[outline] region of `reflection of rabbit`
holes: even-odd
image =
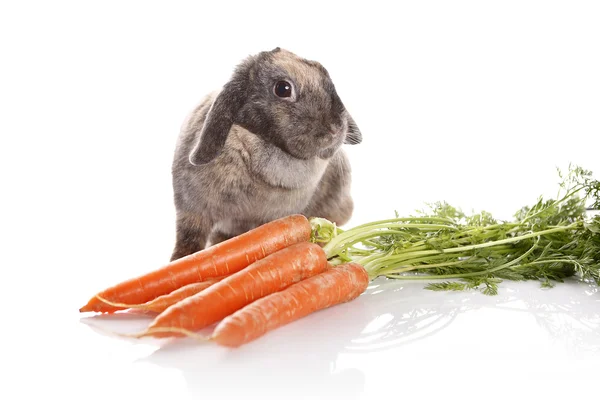
[[[192,113],[184,124],[177,142],[172,169],[174,198],[177,215],[176,226],[177,236],[172,260],[202,249],[207,243],[214,244],[274,219],[296,213],[327,218],[341,225],[348,221],[353,211],[353,202],[350,195],[350,165],[341,145],[361,143],[361,133],[337,94],[327,70],[318,63],[301,58],[283,49],[277,49],[246,58],[236,69],[230,79],[219,92],[207,96]]]

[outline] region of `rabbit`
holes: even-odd
[[[267,222],[292,214],[302,214],[308,218],[316,216],[326,218],[341,226],[351,218],[354,206],[351,194],[351,168],[342,144],[356,145],[362,142],[361,132],[339,97],[328,72],[320,63],[302,58],[287,50],[279,47],[248,56],[235,67],[229,81],[219,90],[206,95],[186,118],[177,138],[171,172],[176,216],[176,240],[171,256],[172,261],[239,235]]]

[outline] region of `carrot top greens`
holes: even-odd
[[[479,289],[486,295],[497,295],[498,284],[505,280],[540,280],[542,287],[553,287],[555,283],[573,276],[585,281],[600,284],[600,215],[592,216],[589,211],[600,208],[600,182],[592,177],[592,172],[571,165],[566,176],[559,170],[561,181],[556,199],[545,199],[541,197],[532,205],[521,208],[510,221],[497,220],[486,211],[469,215],[445,202],[428,203],[428,209],[402,219],[396,212],[396,218],[371,222],[344,230],[324,218],[311,218],[312,241],[322,245],[331,263],[357,262],[365,267],[371,279],[381,276],[395,279],[414,280],[443,280],[424,287],[431,290],[458,290]]]

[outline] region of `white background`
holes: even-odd
[[[258,368],[282,375],[295,365],[320,371],[306,377],[305,398],[327,398],[323,386],[344,398],[367,398],[421,375],[420,386],[404,385],[403,395],[419,393],[424,386],[439,394],[447,393],[440,381],[466,389],[456,369],[472,377],[481,372],[478,365],[495,365],[494,374],[514,372],[537,379],[531,388],[550,384],[555,367],[580,371],[563,390],[582,390],[586,368],[599,365],[597,355],[570,366],[566,345],[550,349],[547,334],[533,318],[488,310],[492,300],[475,295],[456,297],[422,291],[419,286],[397,283],[382,285],[389,305],[361,299],[368,312],[346,308],[345,322],[328,324],[320,316],[274,335],[274,347],[264,343],[227,364],[216,350],[188,348],[203,368],[170,352],[149,366],[132,362],[154,348],[101,335],[80,322],[77,310],[95,291],[163,264],[169,257],[175,239],[170,167],[176,137],[182,121],[203,95],[225,83],[236,63],[249,54],[279,46],[322,63],[329,71],[341,97],[363,133],[364,143],[347,149],[351,157],[356,211],[348,226],[398,213],[407,214],[429,202],[445,200],[467,211],[486,209],[500,218],[510,218],[517,209],[536,200],[539,195],[555,195],[558,181],[555,167],[566,168],[570,162],[600,174],[598,151],[600,120],[600,7],[596,1],[457,1],[371,2],[281,1],[148,2],[114,1],[92,2],[1,2],[0,9],[0,136],[2,305],[2,336],[6,352],[2,359],[13,371],[4,390],[17,389],[21,395],[73,391],[85,398],[113,395],[117,398],[204,395],[213,361],[236,383]],[[395,353],[361,353],[353,358],[345,355],[352,333],[335,344],[301,342],[308,336],[357,332],[379,318],[402,317],[405,311],[423,304],[450,304],[460,300],[474,303],[478,312],[427,340],[408,343]],[[598,310],[598,299],[587,287],[555,288],[556,298],[534,285],[518,284],[512,293],[522,293],[526,311],[542,297],[564,312],[563,331],[572,333],[575,310],[561,303],[581,304],[577,310]],[[587,332],[575,347],[598,350],[598,312],[586,313]],[[531,369],[498,362],[528,353]],[[401,312],[391,306],[399,301],[394,291],[411,293]],[[301,359],[297,356],[313,351],[327,356]],[[473,351],[467,356],[455,346],[456,340]],[[421,356],[426,348],[433,352],[428,365]],[[290,362],[270,363],[288,353]],[[473,331],[493,339],[476,341]],[[357,384],[346,391],[336,382]],[[422,377],[432,367],[441,374]]]

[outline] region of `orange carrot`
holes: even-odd
[[[218,277],[220,278],[211,279],[201,282],[193,283],[182,287],[168,294],[160,296],[148,302],[140,304],[134,304],[114,303],[102,298],[101,296],[96,296],[102,301],[112,306],[128,309],[139,309],[156,313],[160,313],[170,306],[211,286],[226,277]]]
[[[283,290],[269,295],[255,301],[223,319],[216,327],[210,339],[223,346],[232,347],[237,347],[256,339],[277,328],[299,319],[314,312],[334,305],[352,300],[365,291],[369,282],[369,277],[366,271],[361,265],[354,263],[349,263],[338,266],[294,284]]]
[[[168,308],[162,313],[157,316],[148,328],[147,334],[142,333],[137,337],[146,336],[164,337],[171,336],[182,336],[174,332],[158,332],[163,328],[174,328],[192,331],[207,327],[257,299],[278,291],[309,277],[320,273],[327,268],[327,259],[324,251],[319,245],[308,242],[302,242],[280,250],[254,263],[248,267],[226,278],[197,294],[187,298]]]
[[[141,304],[171,292],[183,286],[215,277],[229,275],[241,270],[256,261],[264,258],[277,251],[299,242],[308,242],[311,234],[311,226],[307,218],[302,215],[291,215],[267,223],[238,236],[232,238],[197,252],[173,261],[158,269],[138,277],[127,280],[104,290],[92,297],[86,305],[80,308],[79,312],[114,312],[125,308],[111,306],[100,300],[97,296],[114,303],[135,304]]]

